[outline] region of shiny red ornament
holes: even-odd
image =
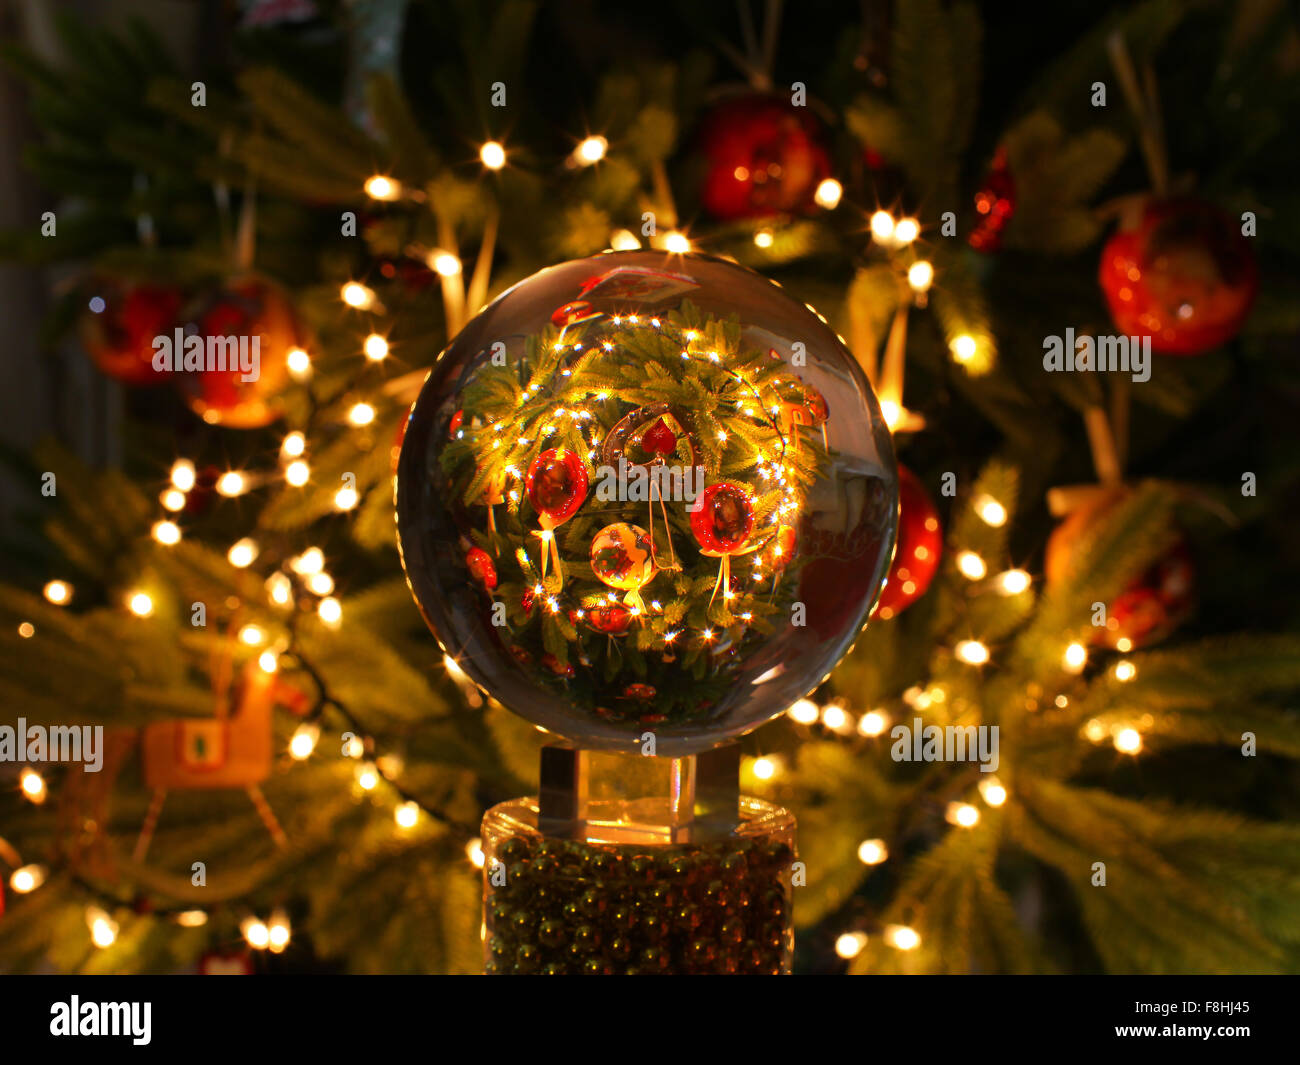
[[[976,223],[967,241],[971,247],[980,252],[990,253],[1000,249],[1003,231],[1013,216],[1016,204],[1016,183],[1008,167],[1005,149],[999,149],[981,188],[975,195]]]
[[[699,144],[707,164],[701,195],[702,205],[715,217],[726,220],[804,213],[813,209],[816,189],[830,174],[830,160],[821,126],[807,108],[795,108],[784,97],[754,94],[731,99],[714,108],[700,127]]]
[[[690,514],[691,529],[696,539],[704,550],[719,555],[730,555],[743,546],[753,529],[754,515],[750,493],[738,484],[723,481],[709,486],[701,493],[698,508]]]
[[[624,690],[623,694],[627,698],[639,701],[648,701],[654,698],[657,693],[655,688],[651,685],[640,683],[634,683],[627,686]]]
[[[653,426],[642,435],[640,443],[641,447],[652,456],[659,457],[670,455],[675,452],[677,443],[677,436],[666,424],[661,416]]]
[[[132,284],[106,279],[91,283],[87,309],[78,322],[78,332],[82,343],[93,362],[101,372],[127,385],[142,386],[168,383],[169,375],[154,370],[155,336],[165,336],[170,340],[184,301],[184,293],[178,287],[148,283]]]
[[[1191,615],[1195,605],[1195,568],[1191,552],[1185,542],[1180,541],[1139,577],[1123,590],[1107,608],[1107,626],[1102,631],[1102,640],[1113,649],[1124,651],[1145,647],[1159,642],[1167,637]]]
[[[305,334],[289,296],[277,285],[261,277],[246,275],[229,280],[219,289],[204,296],[188,311],[187,335],[196,335],[204,340],[205,355],[219,347],[234,351],[227,338],[238,341],[239,355],[227,355],[228,363],[251,357],[252,345],[257,340],[256,377],[245,373],[238,367],[172,373],[173,377],[192,410],[206,422],[230,428],[249,429],[269,425],[280,416],[279,396],[289,381],[287,358],[289,351],[306,345]]]
[[[1171,355],[1197,355],[1226,343],[1241,330],[1258,290],[1258,267],[1248,239],[1242,236],[1238,222],[1209,203],[1192,198],[1148,199],[1135,224],[1119,228],[1103,246],[1098,278],[1119,333],[1150,338],[1153,351]]]
[[[471,547],[467,552],[465,557],[466,565],[474,579],[480,582],[486,589],[491,590],[496,588],[498,581],[496,569],[491,556],[484,549],[477,547]]]
[[[1106,607],[1106,625],[1094,629],[1094,639],[1122,653],[1159,643],[1191,616],[1195,606],[1195,564],[1186,542],[1180,537],[1172,546],[1126,586]],[[1049,536],[1045,551],[1044,574],[1049,588],[1067,578],[1080,547],[1096,528],[1130,493],[1121,487],[1075,509]]]
[[[886,582],[872,616],[887,620],[894,617],[924,595],[936,573],[942,552],[943,532],[937,510],[918,477],[900,464],[898,468],[900,511],[897,542],[893,561]]]
[[[561,524],[573,516],[585,500],[588,492],[588,475],[582,459],[575,451],[562,448],[543,451],[530,465],[525,478],[525,494],[538,514],[549,520],[551,529]]]
[[[462,409],[458,409],[452,416],[450,420],[448,432],[449,438],[455,438],[463,423],[464,417],[464,413]]]
[[[585,615],[586,622],[593,630],[604,635],[619,636],[626,634],[632,622],[632,613],[628,608],[620,604],[601,604],[589,609]]]

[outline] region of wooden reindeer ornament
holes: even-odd
[[[305,709],[306,696],[250,660],[243,668],[238,685],[231,685],[231,665],[227,655],[213,676],[218,691],[215,714],[212,719],[182,719],[146,725],[143,738],[144,779],[153,794],[133,855],[137,863],[145,857],[169,790],[245,789],[277,847],[285,847],[287,840],[259,786],[270,774],[272,763],[272,710],[280,702],[299,712]]]

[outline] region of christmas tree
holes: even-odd
[[[6,451],[32,531],[12,531],[0,600],[5,706],[0,739],[0,970],[481,972],[485,807],[536,790],[542,734],[481,691],[427,632],[402,573],[394,532],[394,480],[410,408],[439,353],[496,297],[543,268],[610,249],[729,259],[774,279],[838,331],[874,389],[900,461],[897,546],[872,622],[828,680],[743,742],[743,789],[799,814],[795,972],[1279,972],[1300,970],[1299,635],[1279,575],[1294,572],[1296,238],[1300,221],[1287,120],[1300,102],[1300,28],[1286,4],[1144,2],[1058,16],[928,0],[781,12],[781,5],[543,5],[524,0],[247,3],[206,29],[204,65],[188,64],[142,21],[115,30],[61,19],[56,56],[10,42],[3,59],[24,88],[36,132],[23,157],[44,208],[0,242],[49,288],[47,327],[9,357],[88,359],[120,388],[125,413],[113,462],[51,440]],[[601,319],[582,298],[555,308],[549,326],[475,377],[445,437],[440,473],[480,520],[454,552],[486,604],[501,605],[519,654],[580,703],[611,678],[638,690],[604,713],[612,726],[702,721],[728,690],[717,649],[763,638],[793,606],[777,578],[805,564],[799,507],[830,458],[824,397],[689,297],[662,319]],[[703,525],[648,481],[602,520],[568,506],[600,464],[657,472],[669,460],[726,477]],[[645,660],[671,663],[672,684],[645,689]]]

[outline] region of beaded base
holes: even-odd
[[[614,843],[546,838],[536,830],[536,801],[519,799],[490,809],[482,822],[485,860],[484,926],[485,964],[488,973],[535,974],[777,974],[790,971],[793,947],[790,887],[795,820],[787,811],[748,797],[740,799],[740,821],[728,837],[691,844]]]

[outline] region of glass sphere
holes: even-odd
[[[614,251],[548,268],[509,289],[469,322],[436,362],[411,412],[398,462],[396,500],[399,541],[408,583],[441,648],[486,692],[532,723],[587,748],[632,751],[653,730],[658,755],[684,755],[734,739],[784,711],[823,681],[863,628],[890,564],[898,517],[897,473],[889,434],[862,369],[825,321],[770,281],[736,264],[706,256]]]

